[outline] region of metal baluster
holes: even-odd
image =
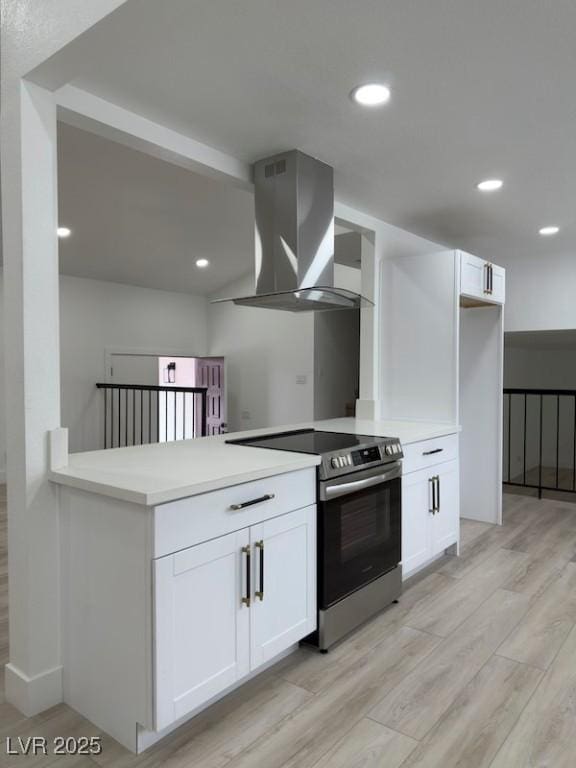
[[[525,392],[524,397],[524,434],[523,457],[523,484],[526,485],[526,463],[527,441],[527,395]]]
[[[560,430],[560,397],[561,396],[557,395],[556,424],[557,428],[556,441],[556,489],[560,488],[559,487],[559,452]]]
[[[576,394],[574,397],[574,409],[573,442],[573,449],[574,447],[573,456],[573,491],[576,491]]]
[[[183,438],[185,441],[186,437],[186,394],[188,393],[182,393],[183,399]]]
[[[144,391],[142,388],[140,391],[140,443],[142,446],[143,442],[143,399]]]
[[[131,389],[132,399],[132,411],[133,423],[132,436],[133,438],[132,445],[135,445],[136,439],[136,427],[135,423],[136,413],[135,403],[136,397],[136,391]]]
[[[105,387],[104,394],[104,448],[108,448],[107,441],[107,429],[108,407],[108,389]]]
[[[174,440],[177,440],[177,393],[175,390],[174,393]]]
[[[511,434],[512,412],[512,395],[510,392],[509,397],[508,420],[508,475],[509,481],[511,478]]]
[[[543,397],[540,393],[540,412],[539,435],[539,475],[538,486],[539,498],[542,499],[542,458],[543,436]]]

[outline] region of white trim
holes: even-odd
[[[69,450],[69,433],[68,428],[60,427],[49,432],[49,460],[50,470],[53,471],[66,467],[68,464]]]
[[[252,189],[252,173],[250,165],[234,157],[169,128],[71,85],[66,85],[55,92],[55,99],[58,106],[58,119],[64,122],[133,148],[163,160],[215,178],[223,178],[238,187]]]
[[[62,679],[63,667],[59,666],[45,671],[32,677],[26,675],[12,663],[6,663],[5,668],[5,684],[6,700],[27,717],[31,717],[63,701],[63,686]]]

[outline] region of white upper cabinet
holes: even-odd
[[[458,252],[460,257],[460,296],[483,303],[505,304],[505,269],[473,255],[463,252]]]

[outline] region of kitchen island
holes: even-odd
[[[226,440],[298,429],[310,428],[345,433],[398,437],[404,446],[459,432],[457,425],[425,422],[395,421],[375,421],[351,418],[338,418],[276,427],[272,427],[188,440],[70,454],[65,465],[50,471],[50,479],[56,483],[147,506],[159,504],[253,480],[317,465],[320,459],[314,456],[266,451],[247,451],[240,446],[226,444]]]
[[[60,487],[62,572],[64,693],[66,702],[134,752],[142,751],[201,710],[294,649],[299,640],[316,630],[316,468],[319,456],[229,445],[227,435],[185,441],[74,454],[50,475]],[[233,434],[233,438],[309,427],[346,433],[400,436],[410,478],[427,472],[430,459],[450,469],[457,460],[457,427],[448,425],[337,419]],[[458,540],[457,503],[438,518],[410,491],[407,542],[417,533],[418,553],[402,550],[413,571]],[[448,522],[432,527],[432,518]]]

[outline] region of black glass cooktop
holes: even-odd
[[[264,448],[320,455],[331,452],[374,443],[377,438],[373,436],[337,433],[308,429],[227,441],[231,443]]]

